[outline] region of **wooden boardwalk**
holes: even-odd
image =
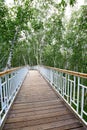
[[[36,71],[30,71],[30,73],[28,73],[26,78],[23,84],[19,93],[16,98],[12,107],[8,115],[8,117],[4,126],[3,130],[86,130],[79,121],[72,113],[64,104],[61,100],[55,93],[52,89],[39,73]]]

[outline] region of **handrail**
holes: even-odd
[[[3,126],[8,113],[13,102],[19,90],[26,75],[28,71],[28,70],[27,66],[23,67],[19,67],[13,68],[9,70],[2,72],[0,72],[0,128],[2,129]]]
[[[35,66],[37,67],[33,67],[35,68],[40,71],[40,72],[46,80],[47,80],[60,96],[73,111],[86,126],[87,128],[87,80],[86,82],[87,78],[87,74],[71,71],[61,69],[57,68],[55,68],[47,66]]]
[[[79,72],[72,71],[64,69],[54,68],[56,67],[44,66],[42,64],[43,67],[54,70],[68,74],[75,76],[78,76],[83,78],[87,78],[87,74]]]
[[[6,70],[2,72],[0,72],[0,76],[2,76],[6,74],[10,73],[21,68],[24,68],[22,67],[17,67],[13,68]]]

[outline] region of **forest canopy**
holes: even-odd
[[[69,5],[73,8],[77,0],[70,0],[67,2],[63,0],[59,3],[52,0],[23,0],[17,1],[19,0],[14,0],[14,4],[12,6],[8,7],[4,1],[0,1],[0,71],[13,67],[27,65],[25,64],[34,65],[39,65],[37,64],[51,66],[70,70],[83,72],[87,73],[87,6],[85,5],[81,6],[78,10],[73,10],[70,19],[66,18],[65,12],[67,5]]]

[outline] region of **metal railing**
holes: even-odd
[[[50,83],[55,89],[62,98],[68,105],[77,115],[82,121],[83,122],[84,122],[86,126],[87,124],[87,74],[80,73],[66,70],[65,70],[51,67],[43,66],[38,66],[38,69],[36,66],[36,70],[37,68],[43,76],[44,78],[45,76],[46,80],[50,82]]]
[[[13,69],[3,72],[0,73],[0,126],[1,128],[3,124],[9,110],[18,92],[25,77],[28,71],[27,67],[20,67]]]

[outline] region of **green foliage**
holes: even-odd
[[[18,4],[18,0],[15,0],[15,5],[12,7],[8,8],[4,3],[0,2],[0,68],[4,68],[5,67],[8,60],[9,54],[12,49],[12,66],[19,66],[27,64],[33,65],[37,64],[41,64],[63,68],[77,71],[86,72],[87,72],[87,37],[86,32],[87,34],[87,6],[84,6],[80,8],[80,10],[73,12],[73,13],[70,20],[66,23],[66,26],[64,23],[64,14],[65,8],[69,2],[72,7],[74,5],[76,1],[74,0],[69,0],[67,4],[67,1],[63,0],[59,4],[54,2],[50,0],[44,1],[41,0],[36,2],[34,6],[33,0],[21,0]],[[55,11],[51,14],[48,13],[51,11],[51,8],[54,8]]]
[[[7,28],[6,21],[8,13],[8,10],[6,6],[1,2],[0,3],[0,41],[4,42],[4,39],[7,40],[7,34],[6,36],[7,32]]]
[[[67,30],[64,41],[65,41],[64,44],[65,47],[67,47],[67,49],[71,50],[70,56],[69,56],[70,58],[68,62],[69,62],[70,68],[71,69],[75,71],[77,71],[86,72],[87,70],[87,64],[86,62],[87,56],[86,52],[87,48],[87,37],[86,33],[87,29],[87,17],[86,19],[87,13],[86,15],[87,10],[87,6],[83,6],[79,11],[73,13],[70,21],[67,27]]]
[[[3,70],[4,69],[8,58],[10,45],[6,43],[2,43],[4,44],[0,43],[0,70]]]

